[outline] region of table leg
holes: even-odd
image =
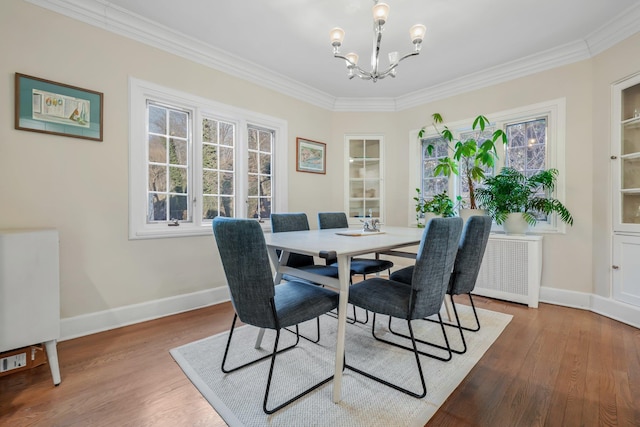
[[[334,403],[338,403],[341,399],[341,388],[342,374],[344,366],[345,342],[346,323],[350,273],[350,256],[339,255],[338,260],[339,278],[340,284],[338,314],[338,326],[336,340],[336,351],[335,368],[333,384],[333,399]]]
[[[45,341],[45,346],[47,354],[48,361],[53,380],[55,387],[61,383],[61,377],[59,367],[58,357],[57,352],[57,344],[56,340]]]

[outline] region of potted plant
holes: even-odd
[[[493,167],[497,158],[496,143],[501,142],[506,145],[507,137],[503,130],[498,129],[493,132],[490,138],[484,138],[483,133],[485,128],[490,122],[484,115],[478,115],[474,120],[472,126],[473,133],[471,137],[465,140],[455,139],[453,132],[446,126],[441,130],[437,125],[443,123],[443,118],[438,112],[432,115],[434,129],[446,142],[452,155],[440,159],[434,170],[434,176],[443,175],[448,177],[452,174],[459,175],[469,188],[469,209],[479,209],[476,200],[476,192],[477,186],[485,177],[485,169]],[[428,144],[427,149],[429,154],[433,154],[434,144]],[[423,137],[427,131],[425,126],[419,132],[419,138]]]
[[[504,224],[505,230],[508,234],[524,234],[528,225],[534,226],[537,221],[535,216],[536,212],[547,214],[557,213],[562,221],[570,225],[573,225],[573,217],[566,207],[558,200],[550,196],[554,189],[558,173],[557,169],[542,170],[529,177],[519,171],[509,167],[505,167],[496,175],[485,180],[482,188],[478,188],[476,195],[478,200],[495,220],[497,224]],[[523,224],[520,229],[511,229],[512,222],[517,222],[519,218]]]
[[[455,216],[454,205],[453,201],[448,196],[447,192],[445,191],[435,195],[429,200],[423,198],[420,189],[416,188],[417,195],[413,199],[416,203],[416,218],[418,227],[424,227],[429,217],[450,217]]]

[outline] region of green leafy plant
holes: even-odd
[[[536,225],[535,213],[540,212],[546,214],[557,213],[562,221],[570,225],[573,225],[573,217],[565,206],[558,200],[549,196],[554,190],[558,173],[557,169],[542,170],[529,177],[512,168],[505,167],[496,175],[485,180],[482,188],[477,189],[477,199],[495,220],[497,224],[502,224],[510,213],[521,212],[529,225]]]
[[[420,188],[416,188],[417,195],[413,199],[416,203],[416,219],[420,228],[419,220],[424,213],[431,213],[445,217],[450,217],[455,216],[454,205],[453,201],[448,196],[447,192],[445,191],[435,195],[430,199],[423,199]]]
[[[473,136],[465,140],[456,140],[452,131],[446,125],[441,131],[437,125],[443,123],[443,117],[438,113],[433,113],[432,118],[434,128],[446,142],[453,155],[439,159],[438,163],[434,169],[434,176],[443,175],[448,177],[452,174],[460,175],[469,188],[469,206],[472,210],[477,208],[475,193],[477,184],[485,178],[485,168],[493,167],[498,156],[496,149],[496,143],[501,142],[506,145],[507,137],[503,130],[499,129],[493,132],[491,138],[483,138],[484,129],[490,122],[485,116],[480,115],[475,118],[472,125]],[[430,143],[427,147],[429,155],[433,155],[434,145]],[[422,139],[426,132],[426,126],[419,131],[418,137]]]

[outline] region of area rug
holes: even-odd
[[[464,355],[454,354],[452,361],[445,362],[422,356],[421,361],[427,385],[427,396],[421,399],[413,398],[346,369],[343,374],[342,399],[338,404],[332,402],[333,382],[328,383],[306,396],[272,415],[263,414],[262,405],[270,359],[229,374],[222,373],[220,368],[228,332],[193,342],[171,350],[171,354],[187,376],[228,425],[234,427],[267,426],[423,426],[455,389],[510,322],[512,316],[481,309],[477,309],[482,327],[478,333],[465,332],[468,350]],[[302,339],[297,347],[277,356],[268,407],[273,407],[332,374],[334,370],[336,319],[325,315],[321,319],[321,339],[318,345]],[[375,340],[371,335],[371,318],[368,324],[348,324],[346,332],[346,357],[347,363],[413,390],[420,391],[420,384],[413,353]],[[250,326],[243,326],[235,330],[229,356],[230,367],[271,352],[275,335],[271,330],[266,332],[261,349],[254,349],[258,329]],[[412,323],[416,337],[443,344],[440,325],[420,320]],[[376,334],[390,340],[403,341],[387,331],[387,318],[378,316]],[[458,305],[463,324],[473,325],[473,314],[470,307]],[[447,327],[447,333],[453,348],[460,348],[461,342],[457,329]],[[301,325],[301,333],[315,337],[315,320]],[[279,348],[295,341],[295,334],[282,331]],[[396,319],[392,325],[393,331],[406,332],[406,323]],[[425,346],[420,349],[443,356],[442,350]],[[358,319],[364,318],[364,312],[358,312]]]

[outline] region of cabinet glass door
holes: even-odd
[[[614,134],[612,156],[614,162],[614,231],[640,231],[640,75],[614,86],[614,123],[617,123],[617,128]]]
[[[346,137],[346,144],[348,163],[347,202],[347,211],[350,222],[359,224],[359,219],[370,216],[381,219],[383,214],[382,205],[382,160],[381,156],[382,150],[382,137],[354,137]]]

